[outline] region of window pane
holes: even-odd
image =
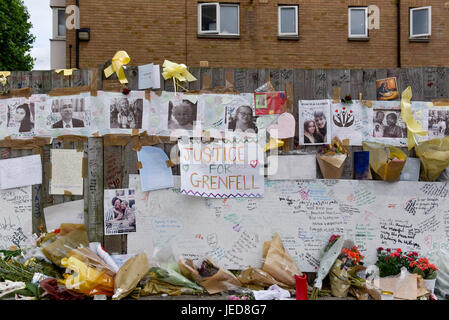
[[[65,10],[58,10],[58,36],[66,36],[66,26],[65,22],[66,18]]]
[[[220,33],[227,34],[238,34],[239,32],[239,26],[238,7],[236,6],[220,6]]]
[[[365,10],[361,10],[353,9],[350,11],[351,15],[351,35],[365,35],[366,28],[365,23],[366,23],[365,19],[366,15],[365,14]]]
[[[281,33],[296,33],[296,12],[295,8],[281,8]]]
[[[427,34],[428,32],[428,12],[427,8],[422,10],[415,10],[412,12],[413,16],[413,34]]]
[[[202,20],[201,23],[202,25],[201,30],[204,31],[217,31],[217,19],[216,6],[214,5],[203,5],[201,8],[201,16]]]

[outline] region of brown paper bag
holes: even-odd
[[[269,274],[261,269],[257,268],[250,267],[250,268],[243,270],[237,277],[240,282],[245,285],[255,285],[264,288],[268,287],[275,284],[279,286],[279,287],[288,288],[289,286],[276,280]]]
[[[370,168],[372,169],[374,178],[390,182],[397,181],[400,177],[403,168],[407,159],[407,156],[401,149],[391,146],[373,142],[366,142],[362,142],[364,151],[370,151],[369,163],[370,161]]]
[[[284,247],[281,240],[279,235],[276,233],[271,241],[264,243],[264,254],[266,251],[266,255],[264,255],[264,262],[262,268],[262,270],[268,273],[275,279],[280,282],[286,284],[290,288],[296,288],[296,281],[294,275],[302,276],[302,272],[301,272],[296,264]]]
[[[114,300],[119,300],[125,297],[133,291],[136,287],[139,281],[149,272],[150,268],[148,261],[147,255],[144,253],[142,253],[126,261],[124,265],[120,268],[115,277],[114,282],[114,294],[112,298]]]
[[[379,291],[389,291],[394,293],[395,299],[404,300],[416,300],[427,293],[427,290],[421,276],[416,274],[412,274],[408,273],[402,279],[400,275],[392,277],[387,277],[376,279],[372,284],[366,284],[365,288],[367,288],[371,296],[377,300],[381,300],[381,297]]]
[[[317,160],[322,174],[325,179],[337,179],[341,178],[344,168],[344,163],[347,157],[347,154],[336,154],[330,155],[322,154],[324,155],[318,154],[317,156]]]
[[[61,259],[63,259],[69,251],[79,248],[81,245],[87,247],[89,243],[88,240],[88,235],[83,224],[83,228],[76,229],[70,232],[65,235],[60,237],[51,243],[43,247],[42,251],[46,257],[50,260],[55,264],[62,267],[61,263]]]
[[[200,277],[199,273],[195,268],[193,264],[193,261],[189,259],[188,260],[182,259],[178,260],[178,265],[180,269],[182,275],[188,279],[197,283],[199,282]]]

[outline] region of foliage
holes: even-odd
[[[0,0],[0,46],[1,50],[0,61],[0,70],[10,71],[14,70],[29,71],[33,68],[34,62],[29,52],[36,37],[29,32],[32,26],[29,13],[22,0]]]

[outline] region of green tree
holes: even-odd
[[[15,70],[28,71],[33,69],[34,61],[29,52],[36,37],[29,32],[32,26],[29,13],[22,0],[0,0],[0,70],[11,71]]]

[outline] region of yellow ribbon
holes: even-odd
[[[270,138],[269,142],[266,144],[264,148],[264,152],[266,152],[272,149],[279,148],[283,146],[284,144],[285,143],[281,140],[273,138]]]
[[[165,80],[173,78],[174,85],[175,87],[175,92],[177,86],[181,87],[186,90],[186,89],[179,85],[179,82],[183,82],[187,81],[190,82],[198,80],[187,70],[187,66],[183,64],[179,64],[171,62],[172,61],[165,60],[163,64],[163,69],[162,76],[163,76]]]
[[[412,92],[411,85],[403,91],[401,101],[401,117],[403,121],[407,127],[408,145],[408,149],[411,150],[416,144],[415,134],[423,136],[426,136],[429,132],[424,130],[419,122],[414,118],[411,105]]]
[[[7,81],[7,77],[10,76],[11,72],[9,71],[1,71],[0,74],[0,83],[4,86],[6,85]]]
[[[126,77],[122,66],[128,64],[131,60],[127,53],[124,51],[118,51],[114,56],[112,59],[112,65],[107,68],[103,71],[107,79],[108,78],[114,73],[116,73],[120,83],[124,84],[128,83],[128,81]]]
[[[64,74],[64,76],[71,76],[73,74],[73,70],[78,70],[77,68],[73,68],[71,69],[57,69],[54,71],[58,74],[60,74],[62,71]]]

